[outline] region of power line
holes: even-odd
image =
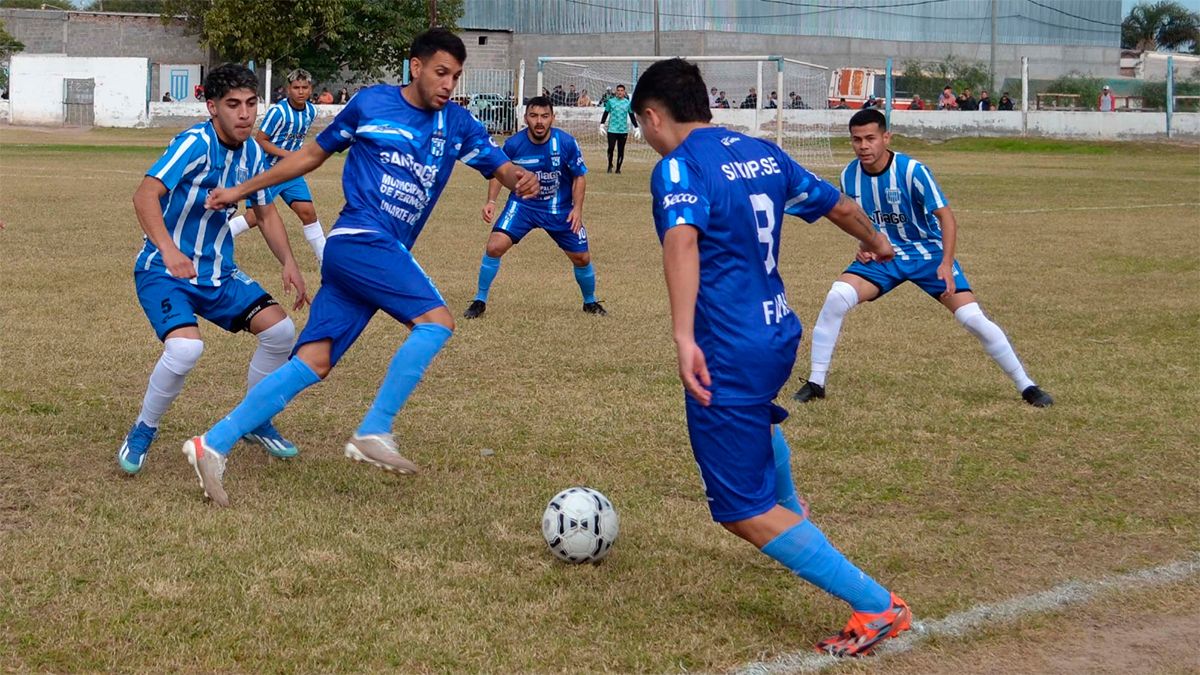
[[[1119,28],[1122,24],[1116,23],[1106,22],[1075,14],[1050,6],[1044,4],[1035,0],[1025,0],[1030,4],[1076,19],[1092,23]]]

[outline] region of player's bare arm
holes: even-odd
[[[573,204],[572,209],[567,218],[573,233],[578,233],[583,225],[582,218],[582,214],[586,185],[585,176],[581,175],[574,178],[572,184],[572,194]]]
[[[294,258],[284,225],[274,205],[268,204],[264,206],[252,206],[259,225],[259,229],[272,252],[282,265],[282,280],[285,294],[295,294],[294,310],[300,309],[308,301],[305,283]]]
[[[292,153],[283,149],[271,142],[270,136],[261,130],[257,130],[254,135],[255,140],[263,149],[266,153],[281,158],[286,157]]]
[[[679,225],[667,230],[663,243],[663,262],[671,312],[674,338],[677,349],[679,375],[687,391],[700,403],[705,406],[711,403],[712,393],[707,389],[712,383],[706,364],[705,356],[695,341],[694,328],[695,308],[699,286],[699,270],[698,231],[693,226]]]
[[[205,207],[212,210],[222,209],[238,203],[253,193],[311,172],[322,165],[332,155],[315,142],[304,146],[299,150],[282,159],[271,169],[255,176],[247,181],[231,188],[218,188],[211,191],[205,201]]]
[[[483,221],[487,224],[491,224],[494,218],[496,203],[500,191],[502,186],[499,180],[493,178],[488,181],[487,199],[482,210],[482,215]]]
[[[531,198],[537,196],[540,190],[540,181],[536,174],[525,170],[510,162],[506,162],[495,171],[494,178],[518,196],[524,198]]]
[[[162,255],[163,262],[169,273],[176,278],[189,279],[197,277],[195,268],[191,260],[179,250],[165,226],[160,199],[168,192],[166,186],[156,178],[145,176],[133,196],[134,209],[141,229]]]
[[[954,214],[949,206],[945,206],[932,212],[941,226],[943,251],[942,258],[937,270],[937,277],[946,284],[946,289],[942,295],[943,299],[956,293],[956,285],[953,268],[956,251],[957,223]]]
[[[876,260],[885,262],[894,258],[894,251],[886,235],[876,230],[873,222],[856,202],[843,194],[836,205],[826,216],[832,222],[843,231],[859,240],[860,244],[859,258],[861,262]]]

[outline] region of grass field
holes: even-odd
[[[205,429],[241,399],[253,339],[202,324],[206,352],[165,421],[142,475],[126,479],[112,458],[139,407],[146,379],[161,350],[136,301],[130,269],[141,239],[129,198],[170,132],[61,134],[1,129],[0,139],[0,385],[0,670],[542,672],[719,670],[801,649],[842,625],[847,611],[710,522],[687,441],[644,163],[609,176],[593,152],[586,213],[606,319],[583,315],[568,263],[546,236],[533,235],[505,257],[485,318],[461,324],[397,423],[402,449],[427,471],[406,479],[353,463],[340,455],[406,330],[377,318],[328,381],[302,395],[276,421],[303,450],[297,461],[271,461],[255,447],[235,448],[226,477],[232,509],[207,505],[179,448],[185,437]],[[848,316],[824,401],[800,407],[783,391],[796,482],[813,507],[813,519],[856,563],[908,598],[919,618],[933,618],[1053,586],[1193,557],[1200,549],[1200,266],[1196,255],[1200,170],[1195,147],[970,141],[932,145],[901,139],[895,145],[931,165],[960,217],[960,260],[984,307],[1008,333],[1030,372],[1059,402],[1051,409],[1033,410],[948,312],[910,286]],[[487,228],[478,220],[485,184],[460,166],[414,251],[457,315],[471,298]],[[604,565],[561,565],[545,550],[537,522],[547,499],[572,483],[605,491],[620,511],[623,535]],[[853,242],[829,224],[788,220],[780,262],[791,305],[809,327],[830,284],[850,258]],[[1007,650],[1042,632],[1078,630],[1067,616],[992,630],[900,661],[906,672],[957,671],[972,648],[1011,668]],[[279,270],[260,237],[238,240],[240,267],[278,294]],[[341,206],[339,157],[309,178],[327,227]],[[1193,582],[1134,598],[1138,611],[1195,612],[1194,603],[1156,601],[1197,590]],[[314,291],[320,279],[291,213],[285,213],[296,254]],[[807,375],[807,336],[794,374]]]

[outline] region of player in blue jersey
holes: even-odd
[[[886,234],[896,251],[895,260],[878,261],[862,250],[830,289],[813,330],[811,355],[812,369],[808,380],[795,395],[796,400],[805,402],[826,397],[826,378],[844,317],[855,305],[878,298],[908,280],[944,305],[966,330],[978,338],[989,355],[1014,382],[1024,401],[1035,407],[1051,406],[1054,400],[1029,377],[1001,328],[984,314],[956,258],[957,222],[946,198],[927,167],[912,158],[889,150],[890,137],[885,116],[877,110],[862,110],[851,117],[849,128],[856,157],[841,173],[841,189],[869,214],[878,229]]]
[[[312,76],[307,70],[297,69],[287,74],[288,85],[286,98],[272,105],[265,114],[255,139],[266,153],[265,164],[268,170],[280,159],[300,149],[315,117],[315,107],[310,100],[312,92]],[[301,176],[267,190],[268,198],[272,203],[278,196],[283,199],[301,221],[304,236],[312,249],[320,266],[326,241],[323,227],[317,216],[311,192],[305,178]],[[243,215],[236,216],[229,221],[230,232],[236,237],[258,225],[252,208]]]
[[[893,255],[892,247],[853,201],[841,197],[836,188],[805,170],[774,144],[712,125],[706,88],[698,68],[680,58],[652,64],[639,79],[632,103],[647,143],[663,156],[651,175],[654,220],[660,238],[690,440],[713,519],[804,579],[849,603],[855,612],[843,631],[817,644],[818,651],[840,656],[860,655],[911,626],[911,613],[904,601],[853,566],[808,519],[807,507],[796,495],[790,471],[790,452],[779,425],[788,414],[773,402],[790,375],[802,325],[788,304],[778,265],[782,219],[786,212],[812,222],[823,216],[859,240],[865,249],[884,261]]]
[[[188,440],[183,451],[196,471],[206,495],[223,507],[229,502],[222,483],[226,456],[240,435],[274,416],[304,389],[325,378],[379,309],[413,329],[393,358],[371,408],[344,448],[348,457],[401,473],[415,473],[417,466],[399,453],[392,432],[394,419],[454,329],[453,319],[440,293],[410,252],[458,159],[523,196],[537,195],[540,185],[537,176],[511,163],[478,120],[450,99],[462,71],[467,52],[460,38],[440,27],[417,36],[410,50],[411,84],[401,87],[380,84],[360,91],[312,144],[285,158],[265,174],[228,190],[211,193],[208,204],[218,206],[234,203],[248,195],[316,169],[335,152],[350,150],[343,171],[344,208],[329,235],[322,271],[323,280],[292,359],[253,388],[239,406],[206,433]]]
[[[499,271],[501,257],[533,229],[540,228],[549,234],[572,262],[575,276],[583,297],[582,311],[602,316],[608,314],[595,296],[595,276],[588,245],[587,231],[583,224],[582,214],[587,168],[576,140],[569,133],[553,127],[554,113],[550,99],[539,96],[527,102],[525,117],[527,128],[508,139],[502,149],[514,163],[540,176],[540,193],[529,200],[510,196],[487,241],[480,268],[477,294],[464,313],[464,318],[477,318],[486,311],[489,289]],[[488,186],[487,200],[482,210],[483,221],[490,225],[495,217],[496,202],[501,186],[498,180],[491,179]]]
[[[295,340],[295,327],[282,308],[259,284],[236,268],[233,245],[227,226],[228,210],[206,210],[205,200],[211,190],[236,184],[264,171],[262,149],[249,139],[258,107],[256,75],[241,65],[227,64],[212,70],[204,81],[210,120],[180,133],[149,170],[134,195],[135,212],[146,239],[133,269],[138,298],[164,350],[151,374],[139,416],[117,453],[118,466],[131,475],[139,472],[165,412],[182,389],[186,376],[196,364],[204,348],[197,322],[198,315],[231,332],[247,330],[258,337],[258,347],[249,364],[248,381],[251,387],[286,361]],[[296,310],[306,302],[305,285],[294,261],[283,224],[264,192],[255,192],[252,197],[264,238],[283,267],[283,288],[296,293]],[[242,435],[264,446],[272,456],[293,457],[298,450],[277,432],[267,417]]]

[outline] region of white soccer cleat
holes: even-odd
[[[182,451],[189,463],[194,469],[198,477],[205,496],[221,507],[228,507],[229,499],[223,487],[222,481],[226,466],[226,458],[205,444],[202,436],[190,438],[185,444]]]
[[[394,438],[391,434],[371,434],[361,436],[355,433],[345,446],[345,455],[355,461],[366,462],[388,471],[392,471],[403,474],[417,474],[420,470],[416,464],[399,454]]]

